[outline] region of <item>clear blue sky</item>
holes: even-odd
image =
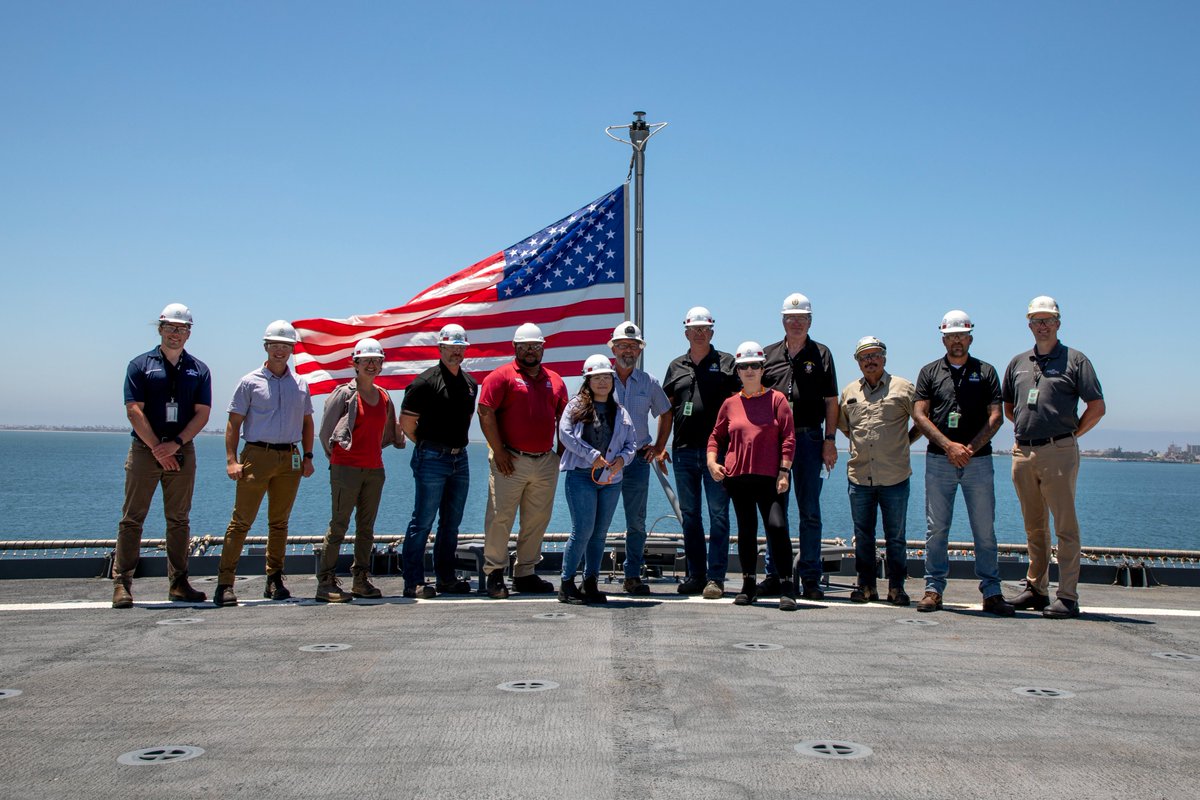
[[[1200,372],[1192,369],[1200,251],[1200,5],[1188,2],[568,3],[1,2],[0,7],[0,262],[4,277],[0,423],[122,424],[121,382],[128,359],[156,343],[151,321],[169,300],[190,304],[198,320],[189,348],[212,367],[219,418],[238,377],[261,362],[261,331],[269,320],[368,313],[399,304],[432,282],[520,239],[623,181],[630,152],[603,136],[604,125],[626,123],[636,108],[669,125],[649,147],[646,216],[648,370],[659,373],[684,347],[680,324],[687,307],[704,303],[716,313],[718,347],[780,339],[779,303],[791,291],[804,291],[816,305],[813,337],[833,347],[842,384],[858,375],[849,354],[858,336],[878,334],[890,347],[889,371],[909,377],[942,352],[935,327],[946,309],[965,307],[979,324],[974,352],[1000,367],[1031,342],[1022,314],[1031,296],[1051,293],[1064,306],[1063,340],[1094,359],[1110,410],[1093,442],[1114,431],[1162,431],[1200,442]]]

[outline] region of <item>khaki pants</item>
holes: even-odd
[[[385,469],[365,469],[331,464],[330,473],[332,515],[324,541],[324,548],[318,574],[319,580],[324,581],[334,577],[340,547],[349,528],[351,513],[355,514],[354,560],[351,569],[354,575],[369,573],[374,537],[374,527],[385,482]]]
[[[179,471],[165,471],[152,454],[152,450],[139,440],[133,439],[125,465],[125,495],[122,518],[119,524],[112,576],[116,582],[127,582],[132,579],[139,560],[143,525],[157,488],[161,485],[166,529],[168,572],[170,578],[187,571],[190,529],[189,519],[196,471],[195,450],[192,442],[188,442],[178,451],[183,460]]]
[[[292,467],[292,458],[297,449],[275,450],[247,444],[241,453],[242,477],[237,483],[233,513],[225,535],[219,567],[218,584],[232,585],[246,536],[258,513],[264,495],[268,496],[268,540],[266,562],[266,573],[281,572],[283,568],[290,512],[299,487],[302,475],[301,469]]]
[[[1076,439],[1072,437],[1037,447],[1013,446],[1012,479],[1021,507],[1027,538],[1029,562],[1027,579],[1037,591],[1047,595],[1049,581],[1050,539],[1048,515],[1052,514],[1058,548],[1059,582],[1057,597],[1078,602],[1077,588],[1080,560],[1080,529],[1075,508],[1075,491],[1080,457]]]
[[[518,512],[521,517],[517,543],[517,563],[513,572],[515,577],[532,576],[541,557],[541,545],[552,514],[558,475],[559,458],[552,452],[542,457],[536,458],[513,454],[514,473],[505,477],[496,469],[493,458],[489,456],[489,488],[485,519],[485,573],[506,569],[508,559],[508,540]]]

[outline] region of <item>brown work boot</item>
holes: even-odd
[[[188,573],[182,572],[177,574],[171,579],[168,597],[168,601],[177,602],[201,603],[207,601],[207,595],[193,588],[188,581]]]
[[[939,592],[932,590],[926,590],[922,598],[917,605],[918,612],[931,612],[943,609],[942,596]]]
[[[625,578],[623,582],[623,589],[626,594],[635,595],[649,595],[651,592],[650,587],[638,577],[633,577],[629,578]]]
[[[114,588],[112,606],[115,609],[127,609],[133,607],[133,600],[131,592],[131,582],[123,581],[114,581]]]
[[[263,597],[267,599],[280,601],[289,599],[292,595],[283,583],[282,572],[267,573]]]
[[[382,597],[382,592],[370,582],[368,572],[363,571],[354,575],[352,583],[351,593],[354,597],[365,598],[378,598]]]
[[[341,603],[350,602],[352,599],[352,595],[344,590],[334,575],[320,577],[315,597],[315,601],[330,603]]]
[[[233,586],[228,584],[219,584],[216,588],[213,601],[214,605],[219,607],[228,606],[238,606],[238,599],[233,590]]]

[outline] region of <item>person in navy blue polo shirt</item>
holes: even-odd
[[[130,361],[124,385],[124,401],[133,436],[125,467],[126,476],[124,506],[119,526],[112,575],[114,583],[113,608],[130,608],[133,604],[131,584],[139,559],[143,525],[156,490],[161,484],[166,528],[169,587],[168,600],[203,603],[207,596],[191,587],[188,581],[190,513],[196,469],[193,440],[208,422],[211,406],[211,377],[207,366],[184,350],[194,320],[188,307],[173,302],[164,308],[158,320],[160,345]]]

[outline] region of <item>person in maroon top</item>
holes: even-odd
[[[508,540],[519,510],[520,526],[517,542],[517,562],[513,571],[513,589],[523,593],[554,593],[553,585],[535,575],[535,567],[541,556],[541,545],[551,517],[558,476],[559,459],[554,447],[557,425],[569,399],[561,376],[541,365],[545,341],[538,326],[528,322],[516,328],[514,339],[515,361],[489,372],[481,384],[478,412],[481,430],[490,447],[484,550],[487,595],[497,599],[509,596],[503,574],[508,562]]]
[[[318,584],[315,599],[321,602],[349,602],[352,597],[377,598],[383,593],[369,581],[370,563],[374,540],[374,526],[385,481],[382,448],[388,445],[403,447],[404,439],[400,432],[393,403],[387,392],[374,384],[384,364],[384,352],[378,341],[367,337],[356,344],[351,357],[356,379],[334,389],[325,403],[319,439],[330,463],[332,513],[318,569]],[[340,546],[346,535],[353,512],[356,519],[351,593],[344,592],[335,575]]]
[[[794,424],[787,397],[780,392],[762,386],[765,358],[762,347],[756,342],[746,341],[738,347],[735,357],[736,370],[743,389],[722,403],[707,449],[707,465],[713,479],[724,484],[733,505],[738,527],[738,553],[743,573],[743,587],[733,602],[737,605],[752,605],[756,593],[757,539],[758,515],[762,517],[767,537],[781,581],[780,609],[796,610],[795,584],[792,578],[792,560],[786,513],[790,474],[795,448]]]

